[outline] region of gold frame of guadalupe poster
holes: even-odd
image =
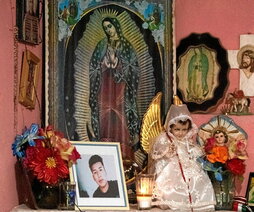
[[[139,133],[142,119],[152,99],[159,90],[163,92],[162,114],[165,114],[171,102],[170,97],[172,95],[172,1],[158,0],[130,0],[119,0],[115,1],[101,0],[97,1],[91,0],[82,1],[78,0],[47,0],[45,10],[45,37],[46,97],[46,124],[51,124],[65,134],[70,140],[83,141],[117,141],[121,143],[121,147],[125,150],[123,155],[127,182],[134,182],[133,163],[143,170],[147,157],[140,147],[139,140]],[[107,90],[102,82],[112,82],[117,88],[115,89],[120,101],[116,101],[117,112],[111,110],[118,122],[124,127],[109,127],[109,136],[104,137],[100,135],[102,125],[111,126],[108,122],[104,121],[102,115],[106,110],[97,98],[104,98],[113,92]],[[115,137],[117,131],[125,129],[125,134],[130,137],[124,139]],[[116,32],[117,40],[107,31],[112,25]],[[108,69],[112,70],[110,76],[103,76]],[[122,111],[118,110],[120,106]]]

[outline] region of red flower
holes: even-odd
[[[24,160],[25,163],[28,168],[32,171],[34,176],[36,176],[38,180],[45,182],[49,184],[56,184],[58,183],[60,179],[64,179],[68,177],[69,175],[69,170],[67,164],[61,157],[58,150],[57,149],[49,148],[45,148],[41,146],[37,147],[29,147],[26,152],[27,156]]]
[[[76,147],[74,147],[74,148],[71,155],[69,157],[69,161],[70,159],[71,163],[76,163],[77,159],[81,159],[81,157],[79,153],[76,149]]]
[[[210,153],[216,142],[216,139],[213,137],[210,138],[209,139],[208,137],[207,142],[205,146],[205,151],[206,153]]]
[[[235,159],[228,160],[226,163],[226,166],[229,171],[236,175],[243,175],[245,171],[245,166],[244,161],[237,158],[233,158]]]

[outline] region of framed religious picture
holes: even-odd
[[[243,91],[244,95],[250,97],[254,96],[254,76],[253,72],[254,68],[254,55],[253,57],[254,51],[254,46],[250,44],[248,44],[241,47],[237,54],[237,61],[239,65],[239,72],[240,76],[239,83],[239,89]]]
[[[189,108],[190,112],[199,113],[207,113],[215,110],[218,104],[222,102],[224,96],[228,85],[228,75],[229,65],[227,57],[227,51],[223,48],[218,39],[207,33],[201,34],[192,34],[182,40],[177,48],[177,94]]]
[[[36,90],[38,82],[38,78],[40,67],[39,68],[40,63],[40,59],[34,54],[31,51],[27,50],[23,53],[22,65],[21,76],[20,80],[19,93],[19,102],[27,108],[29,109],[33,109],[35,108],[36,96]]]
[[[71,181],[74,181],[76,185],[76,205],[81,209],[87,209],[114,210],[128,210],[129,206],[124,173],[121,154],[120,145],[119,143],[105,142],[72,142],[81,156],[81,159],[76,163],[78,164],[73,165],[70,171],[71,173]]]
[[[47,97],[45,112],[46,116],[46,122],[52,124],[65,133],[70,140],[85,141],[115,141],[120,142],[121,146],[126,179],[128,183],[134,183],[134,169],[142,170],[147,163],[147,156],[142,149],[139,140],[142,119],[152,99],[158,91],[163,91],[162,113],[165,115],[171,100],[167,97],[172,96],[171,63],[172,59],[171,32],[171,1],[160,0],[140,1],[119,0],[111,1],[107,0],[95,1],[64,0],[60,1],[47,0],[45,11],[46,19],[45,28],[46,54],[45,58],[47,75],[46,81]]]
[[[18,40],[26,43],[35,45],[39,43],[40,18],[39,17],[39,0],[16,0],[16,24],[18,28]]]
[[[247,188],[246,193],[246,197],[248,205],[253,209],[254,207],[254,172],[250,172],[249,177]]]

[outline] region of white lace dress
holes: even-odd
[[[151,150],[151,156],[155,170],[156,178],[154,193],[153,204],[165,209],[170,208],[171,210],[186,211],[214,211],[215,200],[214,191],[210,180],[207,174],[203,170],[199,163],[195,160],[203,154],[199,146],[194,146],[190,138],[194,133],[192,129],[185,137],[183,140],[179,141],[169,131],[167,135],[165,131],[155,138],[154,144]]]

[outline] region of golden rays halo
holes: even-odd
[[[228,145],[233,141],[237,139],[247,139],[248,136],[247,135],[245,131],[233,121],[234,120],[229,117],[224,115],[220,115],[213,117],[210,121],[200,126],[197,139],[198,139],[198,141],[202,146],[205,145],[207,139],[213,137],[216,131],[219,130],[227,134],[228,138]]]
[[[139,67],[140,69],[137,96],[138,113],[140,114],[140,119],[142,120],[144,114],[155,93],[155,86],[154,69],[152,63],[152,59],[149,54],[148,47],[144,40],[143,36],[140,30],[127,12],[125,11],[119,14],[117,10],[106,8],[97,8],[91,16],[82,37],[79,42],[75,51],[76,59],[74,66],[75,71],[74,76],[75,83],[74,90],[74,105],[75,107],[74,118],[76,122],[76,131],[81,141],[82,140],[89,140],[87,129],[88,127],[92,133],[91,120],[91,110],[89,104],[90,85],[89,74],[89,68],[92,56],[98,42],[107,37],[106,36],[102,27],[102,21],[105,17],[116,18],[119,22],[123,35],[130,43],[133,47],[136,53]]]

